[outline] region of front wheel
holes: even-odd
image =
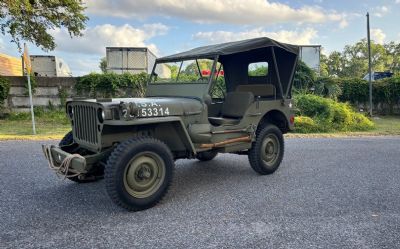
[[[262,175],[271,174],[275,172],[279,166],[283,158],[284,152],[284,142],[282,133],[280,129],[274,125],[270,124],[266,124],[257,134],[256,141],[252,143],[252,147],[249,151],[248,157],[251,167],[258,173]]]
[[[113,202],[122,207],[131,211],[137,211],[149,208],[157,204],[165,195],[172,181],[173,176],[174,164],[172,155],[168,147],[162,142],[156,139],[150,138],[134,138],[119,144],[111,154],[105,168],[105,180],[107,192]]]

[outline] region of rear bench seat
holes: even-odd
[[[270,84],[248,84],[244,85],[238,85],[236,89],[236,92],[249,92],[253,93],[254,96],[261,97],[261,98],[266,97],[264,98],[271,97],[276,98],[276,89],[274,85]]]

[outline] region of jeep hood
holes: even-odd
[[[127,110],[127,115],[131,115],[142,118],[149,117],[174,116],[183,116],[200,114],[203,110],[203,106],[202,102],[198,99],[193,98],[177,97],[148,97],[146,98],[117,98],[106,100],[87,100],[96,102],[106,107],[113,107],[118,106],[124,110]]]

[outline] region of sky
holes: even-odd
[[[352,44],[367,37],[366,24],[366,13],[370,12],[371,32],[371,38],[378,43],[383,43],[391,41],[400,42],[400,0],[298,0],[145,0],[83,0],[86,7],[86,14],[89,18],[82,37],[71,38],[64,29],[51,30],[50,33],[54,36],[57,46],[54,51],[45,52],[29,43],[30,55],[54,55],[65,60],[71,69],[74,76],[100,71],[99,66],[100,59],[105,56],[105,47],[110,46],[135,47],[149,47],[151,51],[160,57],[184,51],[199,46],[244,39],[265,36],[283,42],[301,45],[322,45],[324,54],[328,54],[333,51],[342,51],[345,45]],[[20,56],[16,45],[10,42],[10,37],[0,35],[0,52],[15,56]]]

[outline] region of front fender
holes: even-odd
[[[148,125],[156,127],[154,137],[166,143],[171,148],[176,147],[178,140],[176,134],[179,138],[179,140],[185,148],[188,151],[196,155],[196,151],[185,125],[180,117],[172,116],[167,117],[141,118],[130,120],[108,120],[104,122],[105,125],[114,126],[139,126],[144,127]]]

